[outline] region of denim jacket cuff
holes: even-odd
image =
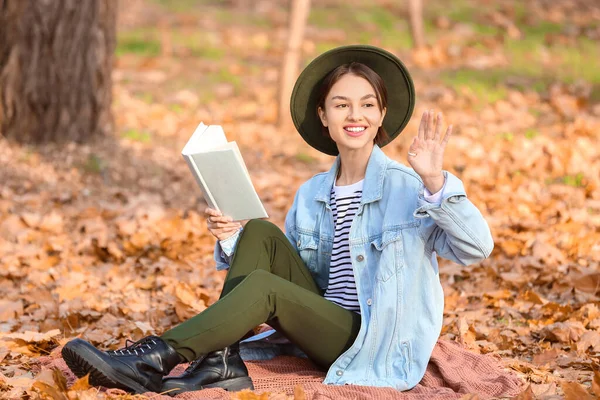
[[[218,271],[225,270],[229,268],[233,253],[241,232],[243,228],[242,228],[228,238],[222,241],[217,241],[215,245],[214,252],[213,256],[216,263],[216,268]]]
[[[445,182],[441,201],[434,203],[427,201],[425,197],[425,187],[421,186],[418,197],[418,207],[413,214],[416,218],[425,218],[429,216],[428,211],[433,209],[437,209],[441,207],[444,202],[455,202],[456,198],[465,197],[466,195],[462,181],[452,174],[448,173],[447,171],[443,171]]]
[[[240,229],[228,238],[224,240],[220,240],[219,243],[223,252],[227,256],[231,256],[233,253],[236,244],[241,232],[241,229]]]

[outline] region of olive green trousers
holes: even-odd
[[[267,323],[285,336],[307,354],[312,361],[323,368],[327,368],[345,351],[353,344],[360,327],[360,315],[325,299],[302,260],[285,235],[275,224],[261,220],[251,220],[246,225],[239,239],[219,300],[199,314],[164,333],[161,338],[171,345],[188,361],[194,360],[203,354],[224,348],[237,342],[256,326]]]

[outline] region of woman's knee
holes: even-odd
[[[244,232],[248,232],[252,234],[257,234],[260,236],[264,236],[283,235],[283,233],[278,226],[268,221],[259,219],[252,219],[246,223],[244,228]]]
[[[261,269],[257,269],[248,274],[245,278],[244,282],[252,287],[254,291],[259,292],[268,292],[271,287],[272,283],[272,279],[274,275],[268,271]]]

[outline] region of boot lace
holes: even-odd
[[[107,352],[113,355],[141,355],[145,353],[153,347],[157,343],[154,337],[146,337],[136,342],[126,339],[125,347],[112,351]]]

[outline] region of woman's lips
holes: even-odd
[[[358,137],[362,135],[366,132],[366,128],[363,129],[359,131],[356,130],[356,128],[353,130],[349,130],[346,128],[344,128],[344,132],[345,131],[347,135],[354,137]]]

